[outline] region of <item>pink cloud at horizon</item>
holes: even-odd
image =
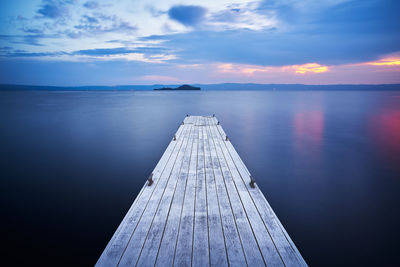
[[[354,64],[332,65],[323,65],[315,62],[298,65],[276,66],[267,66],[227,63],[220,63],[215,66],[216,72],[213,76],[215,80],[225,81],[234,82],[276,83],[293,83],[316,84],[369,84],[400,83],[400,57],[389,56],[375,61]]]
[[[233,63],[215,63],[176,65],[162,68],[157,75],[146,75],[136,78],[137,81],[149,83],[224,83],[228,82],[237,83],[280,83],[327,84],[377,84],[400,83],[400,52],[372,61],[358,63],[337,65],[325,65],[315,62],[282,66],[268,66]]]

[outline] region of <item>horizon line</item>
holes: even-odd
[[[91,87],[116,87],[139,86],[147,87],[156,86],[165,86],[194,85],[210,86],[221,85],[244,85],[275,86],[273,85],[280,86],[284,85],[289,86],[296,86],[294,85],[301,86],[400,86],[400,83],[346,83],[324,84],[315,84],[293,83],[244,83],[227,82],[223,83],[165,83],[143,84],[127,84],[105,85],[96,84],[86,85],[55,85],[33,84],[28,84],[6,83],[0,83],[0,87],[7,86],[44,87],[63,87],[68,88]]]

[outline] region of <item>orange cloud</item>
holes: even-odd
[[[233,69],[233,64],[229,63],[224,63],[226,64],[219,64],[218,67],[219,71],[222,72],[231,72],[235,71]]]
[[[400,70],[400,52],[395,54],[387,55],[380,59],[375,61],[336,65],[324,65],[320,63],[312,62],[304,64],[280,66],[269,66],[245,64],[226,62],[213,63],[209,65],[203,65],[201,69],[206,71],[210,70],[212,73],[212,78],[219,81],[225,81],[264,83],[293,83],[316,84],[353,83],[357,84],[364,83],[378,84],[383,83],[400,83],[400,77],[398,74]]]
[[[241,64],[224,63],[218,65],[218,71],[224,73],[242,74],[247,76],[251,76],[252,75],[256,72],[266,72],[272,68],[270,67],[266,67],[253,65]]]
[[[233,74],[238,75],[252,76],[258,73],[278,73],[293,72],[299,74],[316,73],[320,73],[325,72],[329,70],[328,66],[321,65],[317,63],[309,63],[301,65],[292,65],[280,67],[276,66],[264,66],[254,65],[240,64],[226,63],[222,63],[217,65],[218,71],[222,73],[229,73]]]
[[[295,65],[284,67],[282,68],[287,69],[291,69],[295,71],[295,73],[301,74],[314,73],[320,73],[325,72],[329,70],[328,66],[321,65],[317,63],[306,63],[308,64],[299,65]]]
[[[377,66],[396,66],[400,65],[400,58],[385,58],[377,61],[372,62],[368,62],[364,64],[370,65]]]
[[[256,72],[267,72],[268,70],[268,68],[259,68],[249,67],[251,68],[246,68],[242,69],[242,71],[244,74],[251,75],[255,73]]]

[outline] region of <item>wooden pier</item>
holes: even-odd
[[[267,266],[308,266],[304,260],[252,177],[216,118],[212,116],[187,116],[175,134],[163,155],[97,262],[96,266]]]

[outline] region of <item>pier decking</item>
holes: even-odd
[[[303,266],[307,265],[299,252],[256,184],[216,118],[211,116],[187,116],[172,140],[155,168],[97,262],[96,266],[239,266]]]

